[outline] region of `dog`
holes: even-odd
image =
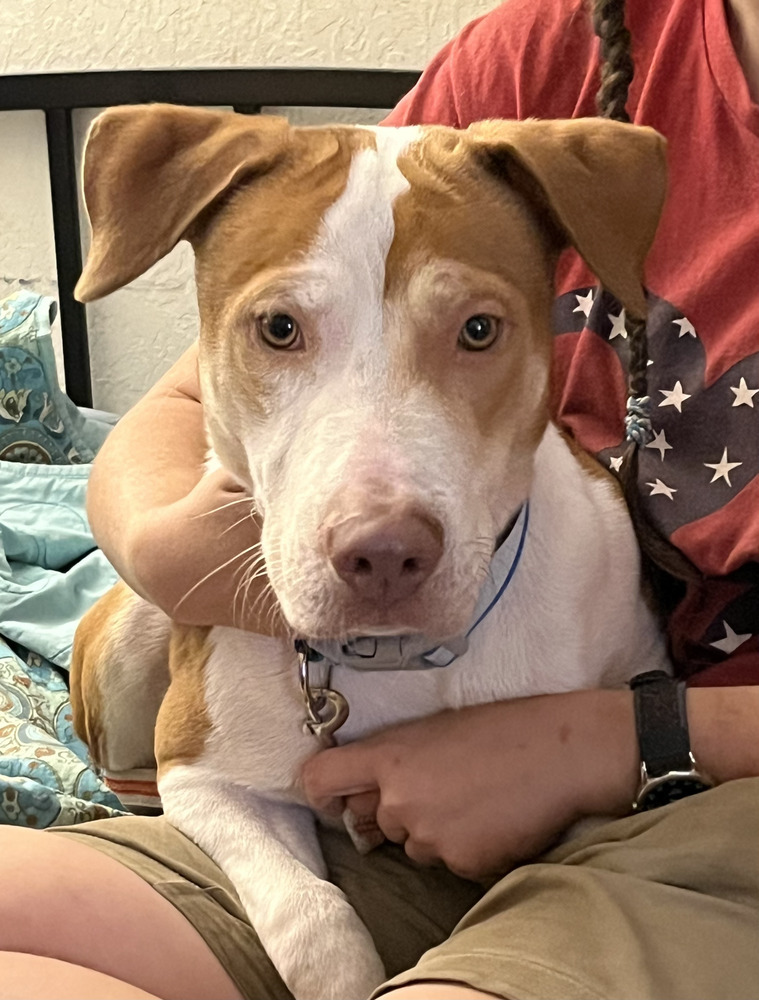
[[[291,127],[284,119],[156,105],[109,110],[94,123],[85,152],[84,185],[93,242],[76,294],[84,302],[103,296],[138,276],[185,238],[194,246],[200,319],[200,376],[211,456],[248,490],[263,517],[262,554],[291,639],[266,638],[231,628],[178,627],[121,583],[85,616],[78,631],[71,679],[76,728],[98,765],[116,775],[157,764],[159,795],[167,818],[212,857],[228,875],[275,966],[296,998],[366,997],[384,978],[384,969],[367,931],[341,892],[327,881],[312,814],[297,780],[302,763],[326,742],[356,740],[391,724],[464,705],[584,688],[622,686],[640,667],[666,667],[660,624],[643,591],[638,547],[618,483],[549,420],[548,396],[554,268],[561,250],[572,244],[632,317],[646,313],[641,274],[665,195],[665,141],[650,129],[601,120],[480,122],[460,131],[444,128]]]

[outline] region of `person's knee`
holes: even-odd
[[[112,861],[86,846],[50,832],[3,826],[0,830],[0,857],[3,863],[3,890],[0,894],[0,950],[42,954],[77,963],[87,951],[87,941],[103,935],[107,929],[108,911],[109,875],[113,881]]]
[[[40,925],[54,927],[58,913],[65,921],[64,902],[58,889],[61,872],[57,863],[57,851],[52,839],[40,831],[4,826],[0,828],[0,855],[3,867],[3,890],[0,894],[0,951],[19,951],[31,953],[43,945]]]
[[[18,1000],[58,1000],[62,997],[75,997],[79,1000],[158,1000],[155,996],[136,987],[92,970],[47,957],[22,953],[0,951],[0,997]]]
[[[44,956],[105,975],[159,997],[240,998],[240,993],[216,957],[189,921],[134,871],[86,842],[90,838],[13,828],[0,828],[0,857],[4,866],[0,896],[0,951]]]

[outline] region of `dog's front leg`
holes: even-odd
[[[296,1000],[357,1000],[367,996],[385,978],[384,969],[368,931],[341,891],[329,881],[316,834],[314,815],[303,806],[269,799],[237,784],[226,783],[201,765],[181,765],[171,768],[158,784],[167,819],[200,846],[222,869],[235,886],[247,914],[271,960]]]

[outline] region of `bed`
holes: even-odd
[[[418,73],[374,70],[285,69],[205,69],[0,76],[0,112],[38,110],[45,116],[58,294],[54,297],[27,281],[10,295],[0,294],[0,823],[41,828],[121,814],[125,809],[88,762],[86,749],[73,732],[67,678],[74,631],[80,617],[117,577],[95,545],[86,521],[85,496],[90,464],[116,418],[94,410],[86,311],[72,296],[82,265],[74,117],[78,110],[153,101],[231,108],[252,115],[271,108],[288,109],[388,109],[415,84]],[[61,389],[53,343],[53,324],[59,315],[66,393]]]

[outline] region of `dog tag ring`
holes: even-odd
[[[307,718],[306,723],[309,730],[325,745],[334,745],[333,735],[345,722],[349,713],[348,703],[342,694],[335,690],[327,688],[316,688],[311,690],[314,697],[317,719]]]
[[[349,707],[346,699],[341,693],[326,686],[311,687],[309,672],[310,652],[307,643],[297,641],[295,645],[299,660],[299,679],[306,710],[306,717],[304,721],[304,730],[312,733],[326,746],[334,745],[333,735],[344,723],[348,717]]]

